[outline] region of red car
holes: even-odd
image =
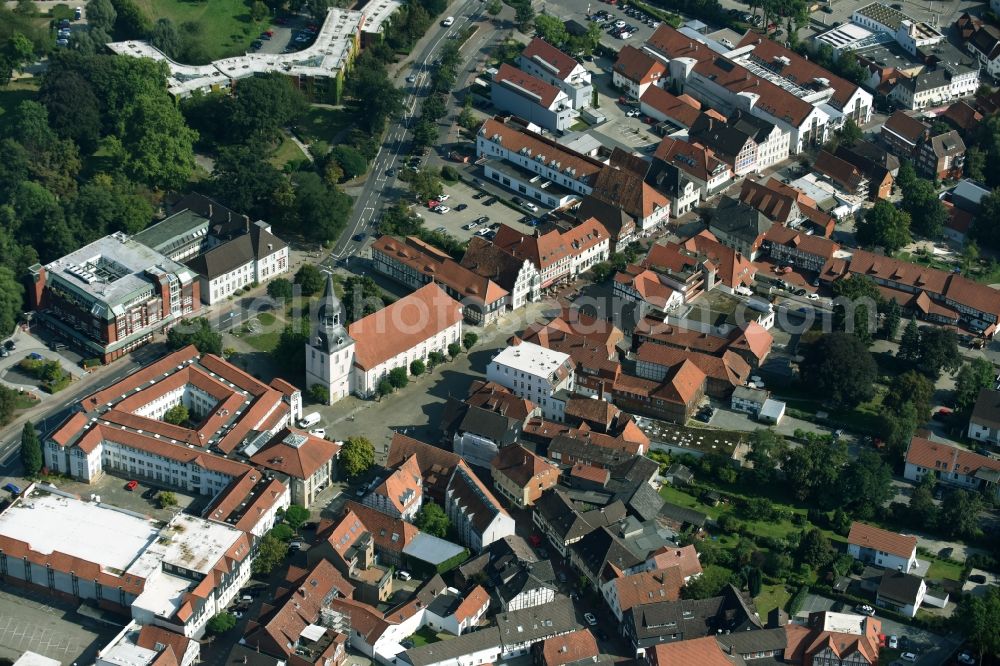
[[[270,37],[273,37],[274,33],[274,31],[272,30],[267,30],[262,34],[265,34]]]
[[[125,485],[126,490],[130,491],[134,491],[134,490],[138,485],[138,481],[136,480],[131,480]]]
[[[427,207],[432,210],[436,208],[440,205],[440,202],[436,200],[431,200],[427,202]]]

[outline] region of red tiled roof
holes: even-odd
[[[494,77],[493,82],[518,91],[520,93],[527,93],[528,97],[546,109],[550,108],[561,92],[558,88],[543,81],[505,62]]]
[[[735,387],[744,384],[750,374],[750,367],[743,358],[733,352],[728,351],[718,356],[683,350],[652,342],[644,342],[636,352],[636,359],[641,362],[647,362],[670,368],[686,363],[694,363],[707,377],[728,383]]]
[[[401,553],[406,546],[421,532],[416,526],[402,519],[391,516],[376,509],[363,505],[352,500],[348,500],[344,506],[344,512],[353,512],[359,519],[372,536],[376,547],[387,552]]]
[[[556,78],[565,81],[579,64],[572,57],[540,38],[535,37],[522,51],[521,56],[534,62],[543,68],[549,70]]]
[[[501,449],[490,465],[494,471],[508,478],[516,485],[522,488],[529,485],[546,486],[555,485],[559,475],[559,468],[520,445],[511,445]]]
[[[640,84],[651,83],[664,74],[666,67],[661,61],[652,57],[646,52],[626,44],[619,52],[618,57],[613,66],[614,71],[633,82]]]
[[[521,232],[505,224],[501,224],[493,240],[494,244],[519,258],[529,260],[541,271],[567,257],[576,251],[572,249],[558,230],[552,230],[544,234],[530,235]]]
[[[255,469],[251,469],[235,480],[217,496],[204,514],[209,519],[229,523],[229,518],[232,514],[242,512],[240,519],[231,524],[238,529],[250,532],[256,525],[261,516],[268,512],[288,488],[278,479],[271,479],[259,494],[252,495],[253,490],[257,487],[261,478],[261,473]],[[244,506],[248,501],[250,506]]]
[[[411,455],[401,464],[380,484],[372,492],[386,497],[395,509],[403,514],[416,502],[420,501],[422,497],[422,478],[421,471],[415,456]]]
[[[338,444],[309,434],[305,432],[286,427],[275,435],[270,441],[251,457],[252,462],[263,467],[287,474],[296,479],[309,479],[320,467],[333,459],[341,448]],[[286,440],[294,435],[306,439],[301,445],[296,446]]]
[[[662,114],[668,119],[677,123],[684,127],[690,128],[700,115],[700,107],[693,106],[681,97],[674,96],[662,87],[653,84],[640,96],[640,102],[647,105]]]
[[[708,148],[669,137],[665,137],[654,152],[656,157],[706,183],[721,170],[728,170],[727,166],[722,161],[715,157],[714,153]]]
[[[685,583],[680,566],[675,565],[664,569],[642,572],[627,576],[616,578],[612,582],[616,589],[619,608],[624,613],[636,605],[666,601],[675,601],[679,599],[681,589]]]
[[[574,464],[570,471],[570,477],[577,478],[589,481],[602,485],[606,484],[610,478],[610,471],[607,469],[580,462]]]
[[[684,579],[701,574],[702,568],[697,551],[693,544],[677,548],[664,546],[649,556],[656,569],[668,569],[674,567],[678,568],[680,575]]]
[[[780,71],[781,76],[801,85],[807,85],[819,78],[826,79],[834,92],[831,98],[834,107],[841,111],[854,94],[859,90],[859,86],[835,75],[812,61],[805,58],[798,53],[784,47],[770,39],[764,38],[754,31],[748,31],[737,46],[739,48],[753,44],[753,55],[766,63],[773,63],[777,57],[787,58],[790,64],[783,66]]]
[[[857,545],[863,548],[869,548],[907,559],[913,555],[917,546],[917,537],[892,532],[872,525],[859,522],[853,522],[848,537],[848,544]]]
[[[508,292],[492,280],[480,275],[452,259],[449,255],[413,236],[399,239],[384,234],[370,246],[372,251],[382,253],[391,260],[402,264],[434,281],[445,285],[464,298],[488,307],[507,296]]]
[[[758,362],[763,361],[770,352],[773,342],[773,337],[768,330],[755,321],[752,321],[748,323],[740,334],[733,342],[731,346],[732,349],[745,349],[751,352],[758,360]]]
[[[355,364],[363,370],[370,370],[390,359],[420,344],[444,330],[460,322],[463,318],[461,305],[449,296],[436,283],[430,283],[386,307],[351,324],[348,329],[348,334],[355,342]]]
[[[769,241],[773,244],[793,247],[803,252],[829,260],[840,247],[837,243],[826,238],[812,234],[805,234],[784,225],[775,224],[764,234],[764,240]]]
[[[708,230],[705,230],[683,242],[683,245],[687,250],[705,255],[715,264],[718,271],[718,279],[731,288],[738,286],[751,284],[756,273],[756,269],[750,261],[740,253],[720,243],[714,235]]]
[[[814,163],[814,169],[820,173],[827,176],[836,183],[838,187],[849,193],[857,191],[865,178],[857,167],[825,150],[821,150]]]
[[[727,656],[713,636],[709,636],[687,640],[658,644],[653,647],[653,657],[652,662],[657,666],[691,665],[706,666],[735,666],[737,657]]]
[[[119,399],[124,394],[149,384],[150,380],[159,380],[165,373],[175,372],[178,366],[196,361],[200,355],[196,347],[190,345],[184,348],[171,353],[155,362],[136,371],[109,387],[96,392],[82,399],[81,403],[86,411],[90,411]]]
[[[527,130],[520,126],[505,123],[495,117],[486,120],[479,130],[479,135],[490,141],[498,139],[503,148],[513,153],[524,151],[534,159],[541,155],[546,165],[556,160],[564,172],[571,168],[575,180],[587,180],[605,167],[604,163],[590,157],[566,148],[539,134]]]
[[[620,284],[629,285],[636,291],[643,300],[662,309],[666,308],[675,292],[673,288],[661,282],[658,275],[653,271],[634,265],[629,265],[624,272],[616,273],[614,280]]]
[[[981,455],[969,450],[932,441],[919,437],[913,437],[906,452],[906,462],[926,469],[952,472],[964,475],[974,475],[978,469],[984,469],[1000,471],[1000,461]]]
[[[562,242],[569,247],[572,254],[580,254],[602,243],[610,242],[608,233],[604,226],[595,218],[591,217],[562,234]]]
[[[477,585],[474,589],[466,595],[453,614],[457,621],[461,623],[473,618],[485,607],[488,607],[490,600],[490,595],[481,585]]]
[[[599,648],[593,634],[587,629],[579,629],[572,632],[543,640],[541,648],[542,666],[562,666],[596,658],[599,654]]]
[[[136,640],[137,646],[158,652],[162,649],[170,649],[178,664],[182,661],[191,642],[189,638],[175,632],[153,625],[143,625]],[[158,649],[158,645],[163,647]]]

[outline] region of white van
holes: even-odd
[[[314,426],[319,423],[321,418],[319,412],[313,412],[306,415],[299,421],[298,426],[305,429],[310,428]]]
[[[441,25],[445,27],[448,27],[454,24],[455,19],[451,16],[447,17],[441,21]]]

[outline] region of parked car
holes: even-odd
[[[874,616],[875,611],[870,605],[864,604],[855,607],[855,611],[868,616]],[[835,438],[839,436],[835,432]]]
[[[475,220],[476,225],[477,224],[487,224],[489,221],[489,217],[485,216],[481,216]]]
[[[439,205],[434,208],[434,212],[441,214],[445,214],[451,211],[450,207],[443,205]]]
[[[3,343],[3,347],[9,351],[16,349],[16,343],[12,340],[8,340]]]
[[[458,205],[455,208],[456,211],[463,211],[467,209],[468,205],[463,203]]]
[[[585,620],[589,626],[597,626],[597,620],[595,616],[591,613],[588,612],[583,615]]]
[[[490,198],[484,201],[483,205],[487,206],[491,206],[495,204],[498,200],[494,197],[490,197]]]
[[[396,576],[399,580],[407,581],[411,580],[412,577],[410,573],[404,570],[399,570],[401,571],[397,571]]]
[[[64,47],[69,45],[69,42],[67,38],[60,38],[56,40],[56,45],[59,46]]]
[[[892,649],[897,649],[899,644],[898,637],[895,635],[890,635],[887,642],[887,646]]]
[[[957,655],[957,659],[960,664],[973,665],[977,662],[975,659],[969,652],[963,651]]]
[[[74,16],[75,20],[81,20],[82,18],[82,11],[83,13],[82,7],[76,7],[74,11]]]
[[[157,488],[149,488],[142,493],[142,498],[145,499],[150,500],[154,499],[157,494]]]
[[[986,576],[982,574],[973,574],[968,577],[968,581],[973,583],[980,584],[985,584],[987,581]]]
[[[2,488],[13,495],[20,495],[21,489],[16,485],[12,483],[7,483]]]
[[[308,431],[310,435],[321,438],[325,438],[326,434],[325,428],[315,428]]]
[[[363,233],[359,233],[357,234],[356,234],[352,237],[355,242],[361,242],[365,240],[366,236],[367,235]]]
[[[905,652],[900,655],[901,660],[906,662],[915,663],[919,657],[915,653],[911,652]]]
[[[411,74],[407,76],[406,81],[411,84],[416,82],[417,78],[415,74]]]
[[[131,480],[125,485],[126,490],[130,491],[134,491],[135,489],[138,485],[138,481],[136,480]]]
[[[445,193],[437,197],[437,200],[442,202],[448,200],[450,197],[450,195]]]

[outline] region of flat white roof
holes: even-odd
[[[763,403],[760,412],[760,416],[767,418],[775,419],[775,420],[783,415],[785,410],[785,402],[780,401],[768,398]]]
[[[509,346],[494,357],[493,361],[500,365],[536,376],[547,378],[570,358],[568,354],[546,348],[530,342],[522,342],[517,345]]]
[[[824,624],[822,630],[826,631],[858,635],[863,635],[863,626],[866,616],[854,614],[842,613],[827,611],[824,615]]]
[[[170,69],[168,88],[173,95],[183,95],[213,86],[228,86],[231,81],[260,73],[279,72],[287,75],[316,76],[333,76],[344,66],[354,50],[356,37],[360,31],[378,33],[385,22],[401,5],[397,0],[374,0],[365,12],[331,7],[313,43],[301,51],[279,54],[251,53],[218,60],[207,65],[195,66],[174,62],[153,45],[142,41],[113,42],[107,45],[114,53],[136,57],[144,57],[166,62]]]
[[[108,506],[38,490],[34,490],[29,496],[20,498],[0,516],[0,535],[28,543],[33,551],[44,554],[59,552],[98,564],[105,569],[115,569],[122,572],[130,568],[156,539],[160,531],[156,523]]]
[[[160,537],[148,547],[129,572],[138,575],[144,575],[144,568],[159,567],[160,562],[168,563],[187,570],[205,574],[211,570],[240,537],[242,532],[230,526],[179,513],[161,532]]]
[[[142,647],[130,642],[122,641],[112,647],[101,652],[100,659],[103,663],[107,663],[116,664],[122,666],[142,666],[150,663],[156,658],[157,654],[155,651]]]
[[[61,662],[31,651],[26,651],[14,662],[14,666],[61,666]]]

